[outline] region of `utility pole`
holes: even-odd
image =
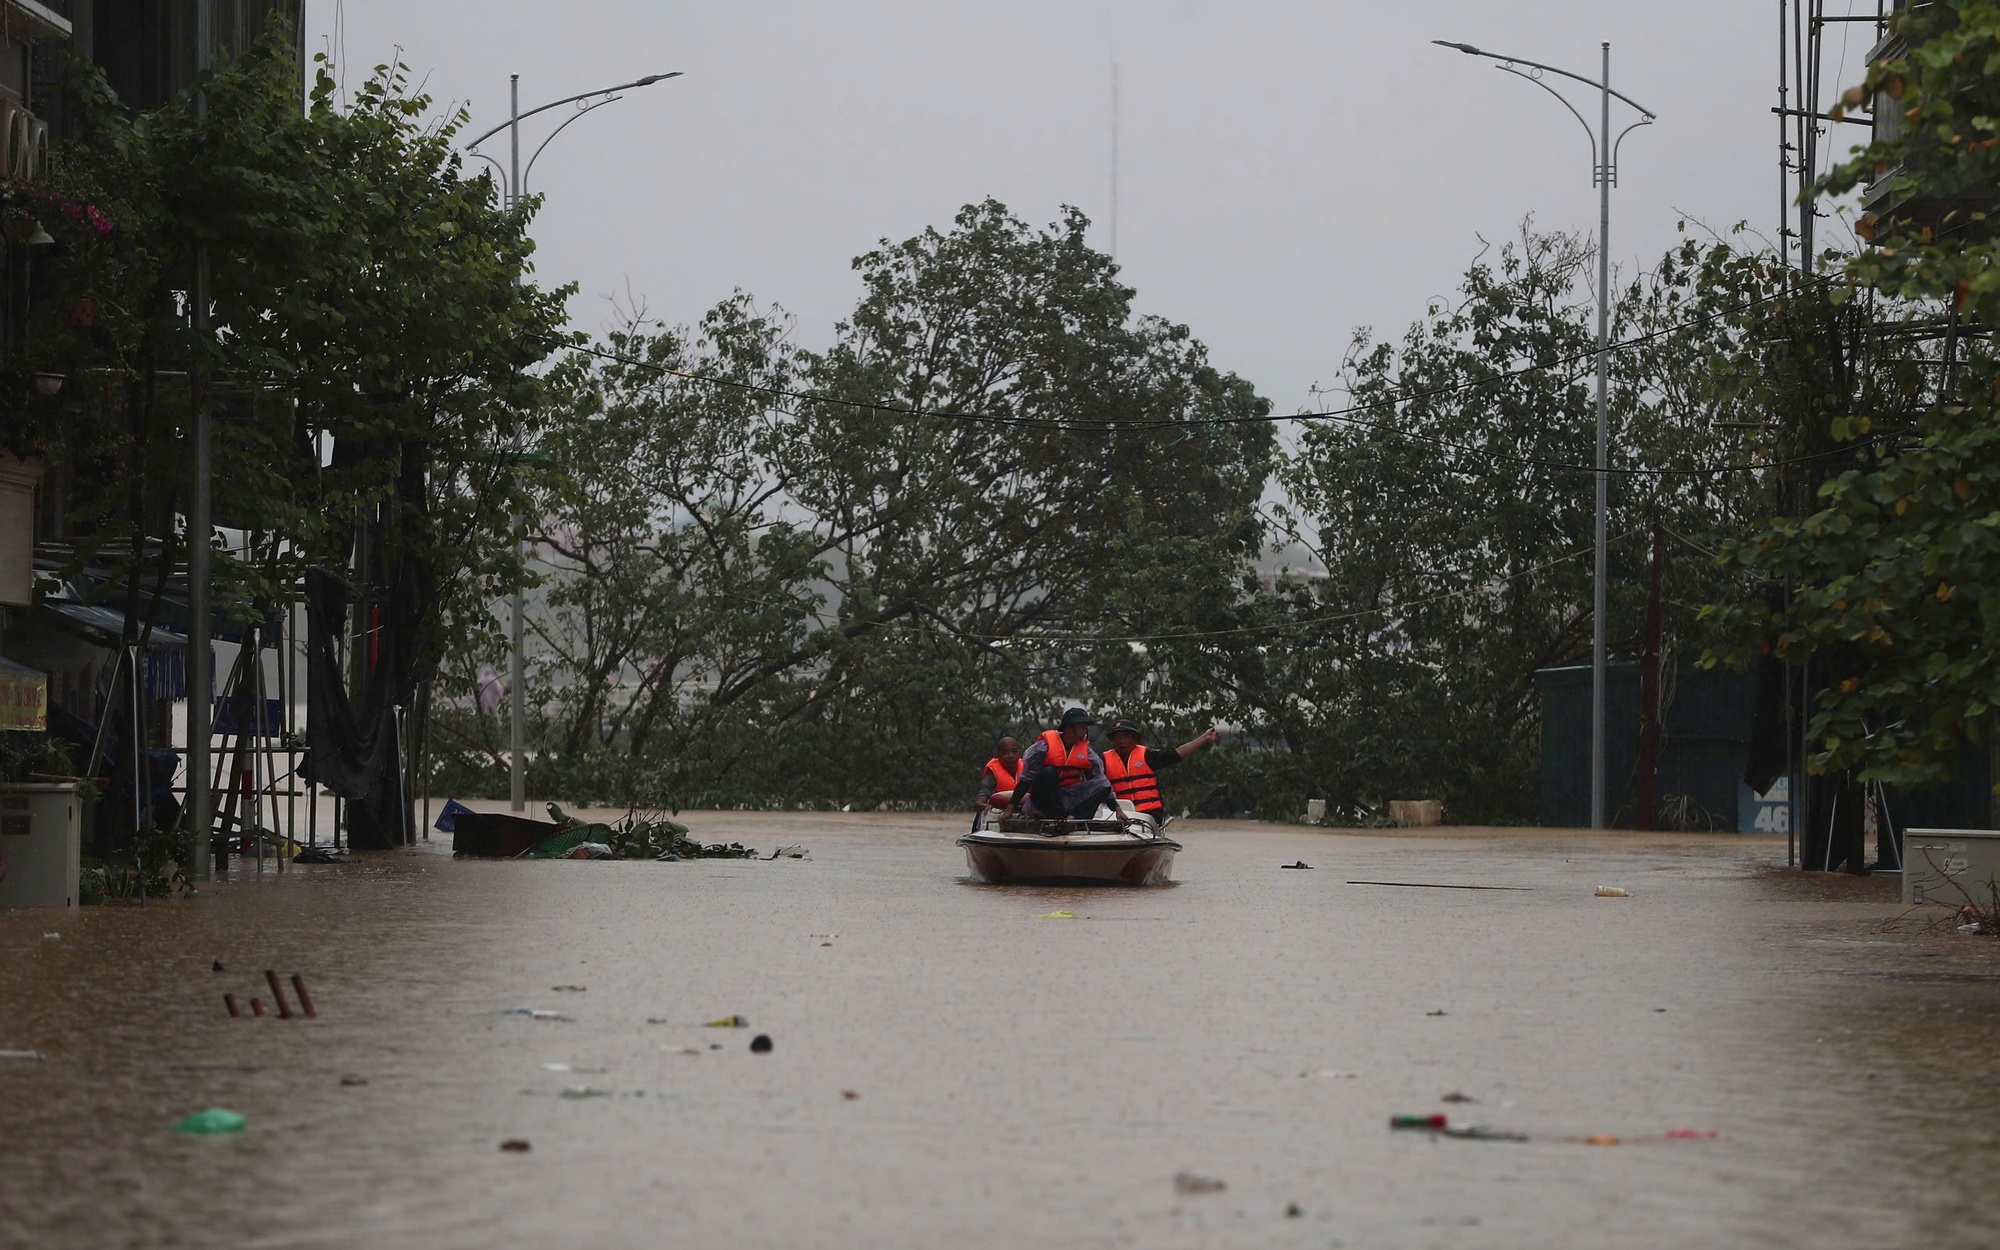
[[[189,631],[187,732],[188,736],[187,818],[194,837],[192,877],[198,882],[212,882],[213,795],[210,786],[210,762],[213,673],[211,630],[212,437],[211,372],[208,350],[210,324],[209,259],[206,245],[197,248],[190,294],[194,339],[193,487],[188,522]],[[212,18],[210,0],[196,0],[196,61],[198,77],[207,75],[212,63]],[[205,81],[198,83],[197,115],[205,119],[209,110]]]

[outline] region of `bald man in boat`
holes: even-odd
[[[1024,808],[1045,819],[1092,820],[1103,805],[1118,811],[1102,757],[1089,743],[1090,728],[1097,723],[1086,710],[1074,706],[1063,713],[1057,728],[1044,732],[1023,754],[1019,779],[1007,811],[1010,815]]]
[[[1009,735],[1002,735],[995,741],[995,754],[983,768],[975,809],[982,813],[993,807],[1005,808],[1011,799],[1019,779],[1023,752],[1017,740]]]

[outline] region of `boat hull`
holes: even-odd
[[[1121,835],[1085,834],[1050,837],[981,833],[960,838],[971,874],[985,882],[997,884],[1113,884],[1151,886],[1169,884],[1178,844],[1160,837],[1144,838]]]

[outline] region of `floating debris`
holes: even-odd
[[[1605,898],[1631,898],[1629,891],[1621,887],[1607,886],[1598,886],[1595,893],[1596,897]]]
[[[1048,913],[1035,915],[1033,918],[1040,920],[1073,920],[1078,918],[1075,913],[1065,910],[1059,910]]]
[[[1529,1135],[1482,1126],[1466,1126],[1464,1127],[1449,1127],[1438,1130],[1439,1135],[1461,1140],[1524,1142],[1531,1140]]]
[[[712,1028],[747,1028],[749,1024],[748,1019],[740,1015],[731,1015],[707,1022],[703,1027]]]
[[[1180,1172],[1175,1175],[1173,1182],[1175,1192],[1185,1195],[1199,1195],[1223,1192],[1226,1188],[1226,1183],[1219,1179],[1200,1176],[1189,1172]]]
[[[1533,887],[1520,887],[1468,884],[1445,884],[1384,881],[1350,880],[1346,884],[1353,885],[1400,888],[1460,890],[1510,892],[1532,892]]]
[[[552,1010],[535,1009],[527,1007],[517,1007],[502,1013],[506,1015],[523,1016],[543,1021],[573,1022],[574,1018]]]
[[[527,1139],[511,1138],[500,1143],[499,1149],[504,1152],[517,1153],[526,1153],[532,1150],[531,1144]]]
[[[1543,1141],[1601,1147],[1708,1140],[1716,1140],[1717,1132],[1692,1129],[1672,1129],[1663,1134],[1629,1137],[1607,1134],[1583,1136],[1539,1136],[1481,1125],[1453,1126],[1443,1114],[1426,1115],[1395,1115],[1390,1118],[1391,1129],[1425,1131],[1437,1136],[1461,1140],[1501,1142]]]
[[[243,1132],[247,1126],[247,1119],[242,1115],[222,1108],[211,1108],[188,1116],[174,1125],[172,1131],[176,1133],[195,1135],[213,1135]]]
[[[1301,860],[1291,864],[1280,865],[1281,869],[1294,870],[1313,870],[1313,866]]]
[[[752,1053],[772,1053],[774,1046],[772,1039],[766,1034],[760,1034],[752,1040],[749,1048]]]
[[[45,1054],[36,1050],[27,1050],[9,1049],[0,1051],[0,1061],[28,1061],[39,1062],[48,1059]]]

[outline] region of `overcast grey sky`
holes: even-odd
[[[547,150],[529,185],[550,198],[536,229],[542,280],[581,283],[572,314],[597,329],[627,288],[668,321],[690,321],[738,287],[796,314],[800,342],[820,347],[859,292],[849,261],[883,237],[903,238],[990,194],[1038,224],[1069,202],[1087,211],[1108,244],[1111,62],[1122,65],[1122,203],[1118,257],[1143,309],[1184,323],[1285,412],[1306,404],[1314,383],[1332,383],[1353,326],[1397,332],[1451,285],[1481,243],[1506,237],[1529,212],[1545,227],[1596,228],[1586,136],[1553,99],[1487,64],[1428,44],[1445,37],[1586,72],[1596,70],[1600,40],[1613,42],[1613,84],[1661,113],[1661,123],[1630,138],[1614,207],[1612,255],[1623,266],[1651,260],[1673,242],[1682,211],[1722,229],[1742,219],[1770,236],[1778,219],[1775,118],[1776,5],[1769,0],[1003,0],[705,0],[308,0],[310,49],[344,45],[349,86],[397,51],[440,101],[470,101],[478,130],[505,119],[507,74],[521,73],[523,107],[665,69],[686,72],[576,123]],[[1873,28],[1855,25],[1842,74],[1828,67],[1829,96],[1857,77]]]

